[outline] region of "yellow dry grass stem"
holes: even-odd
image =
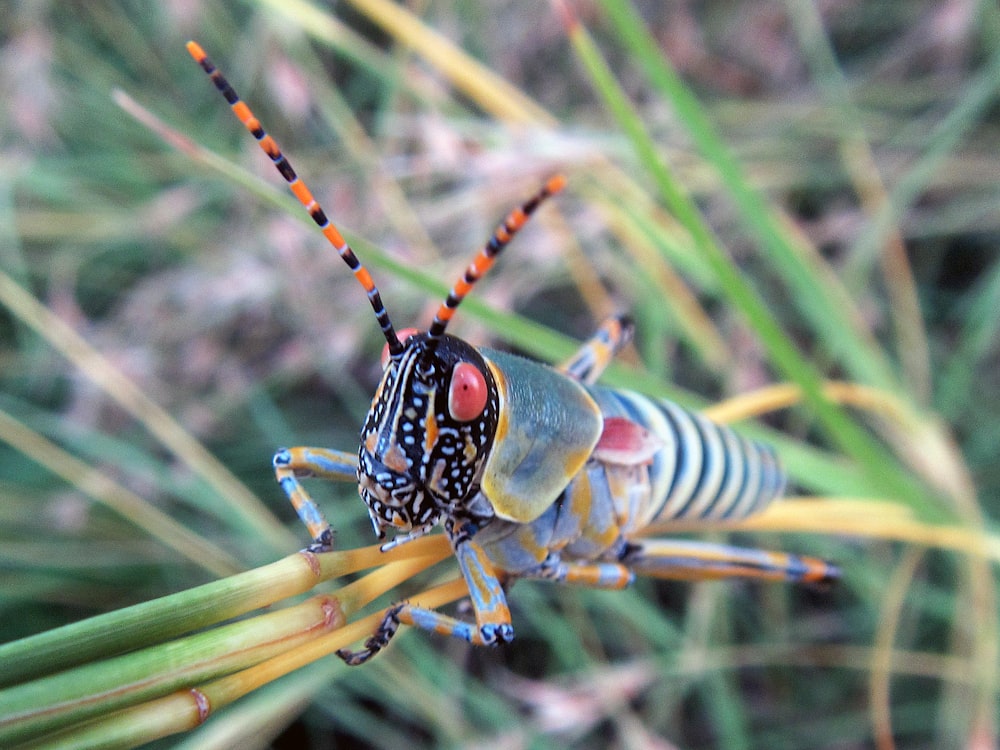
[[[359,571],[373,568],[382,569],[392,565],[411,566],[412,572],[400,580],[413,575],[429,566],[450,556],[451,550],[447,540],[443,535],[430,535],[413,540],[407,544],[395,547],[386,552],[382,552],[379,545],[372,545],[361,548],[349,549],[317,554],[312,557],[320,567],[317,582],[326,581]],[[296,557],[299,553],[290,557]]]
[[[893,746],[891,682],[895,674],[893,667],[893,646],[917,567],[923,557],[923,550],[914,547],[905,550],[885,587],[885,597],[881,608],[871,660],[871,675],[869,687],[871,720],[877,747],[881,750],[890,750]]]
[[[918,414],[902,400],[884,390],[860,384],[838,381],[827,381],[823,387],[824,395],[833,402],[858,409],[878,418],[873,424],[895,449],[898,455],[930,485],[944,493],[968,523],[982,523],[982,517],[976,498],[975,487],[957,447],[944,426],[931,417]],[[801,388],[790,384],[778,384],[737,396],[703,409],[702,414],[716,422],[729,423],[789,407],[802,402]]]
[[[120,711],[91,723],[83,730],[73,730],[76,746],[87,746],[87,737],[106,742],[109,736],[142,727],[144,731],[143,742],[194,729],[209,717],[238,699],[286,675],[332,654],[338,650],[367,637],[375,630],[384,615],[381,611],[322,634],[283,653],[234,674]],[[437,608],[467,595],[464,580],[456,579],[424,592],[413,600],[422,607]],[[130,734],[130,746],[136,745],[136,735]],[[337,597],[316,597],[332,599]]]
[[[446,37],[428,26],[402,6],[387,0],[351,0],[351,4],[360,12],[379,25],[388,33],[410,47],[450,80],[452,84],[500,120],[548,127],[555,124],[555,118],[517,88],[490,69],[475,60]]]
[[[653,524],[644,531],[644,535],[685,532],[732,531],[758,531],[772,533],[817,533],[904,542],[921,546],[947,550],[1000,563],[1000,537],[987,534],[977,528],[928,524],[915,518],[907,507],[891,502],[860,498],[794,498],[788,497],[774,504],[761,514],[738,521],[673,521],[663,524]]]
[[[450,556],[451,550],[444,535],[436,535],[427,539],[437,542],[436,547],[440,548],[437,554],[419,555],[381,565],[372,572],[340,589],[337,595],[345,612],[349,613],[359,610],[378,597],[433,565]],[[378,550],[377,546],[368,549]]]
[[[794,406],[802,401],[801,388],[791,384],[776,384],[730,398],[701,410],[704,415],[716,422],[729,423]],[[833,401],[885,416],[899,422],[907,421],[907,410],[897,398],[881,390],[858,384],[835,381],[829,381],[824,384],[824,394]]]
[[[933,471],[928,471],[914,450],[905,456],[937,486],[946,491],[961,509],[972,512],[966,516],[967,526],[948,526],[928,524],[916,519],[909,508],[896,503],[860,498],[825,498],[821,503],[815,498],[785,498],[760,515],[734,522],[672,522],[649,527],[649,534],[683,531],[704,531],[723,528],[775,532],[809,532],[885,539],[948,550],[1000,563],[1000,538],[982,532],[980,524],[974,522],[978,515],[972,481],[956,456],[952,442],[936,425],[920,419],[897,397],[880,389],[848,382],[829,381],[824,384],[824,393],[831,401],[852,407],[881,418],[894,427],[892,433],[909,433],[908,444],[929,444],[936,460]],[[797,405],[801,400],[801,389],[794,385],[778,384],[728,399],[703,409],[702,414],[716,422],[730,423]]]

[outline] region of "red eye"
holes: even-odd
[[[404,328],[399,331],[397,336],[400,342],[405,345],[406,341],[411,337],[421,332],[420,329],[414,328]],[[386,367],[390,359],[388,343],[383,347],[380,360],[383,371]]]
[[[448,405],[449,412],[452,418],[460,422],[468,422],[480,416],[485,408],[488,396],[488,387],[484,376],[480,370],[472,364],[467,362],[459,362],[453,369],[449,390]]]

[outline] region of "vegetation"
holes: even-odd
[[[1000,413],[1000,179],[996,96],[1000,81],[1000,12],[991,2],[699,3],[411,3],[353,0],[329,11],[303,1],[220,4],[11,2],[0,23],[0,187],[0,745],[133,746],[149,741],[190,747],[432,746],[579,747],[985,747],[997,743],[1000,657],[997,597]],[[513,646],[487,651],[409,631],[363,669],[323,655],[364,638],[381,606],[404,595],[444,604],[462,595],[438,537],[379,554],[354,487],[310,483],[337,530],[337,550],[311,569],[296,551],[307,539],[274,483],[268,460],[279,445],[353,447],[377,379],[381,340],[362,292],[183,47],[189,37],[199,40],[273,134],[374,274],[397,326],[422,325],[494,223],[553,172],[565,172],[571,186],[539,213],[455,318],[453,333],[558,362],[612,310],[629,310],[637,320],[637,342],[604,381],[679,400],[777,445],[802,496],[737,529],[668,529],[823,556],[842,564],[845,581],[830,592],[731,582],[643,582],[620,594],[520,583],[510,593],[517,638]]]

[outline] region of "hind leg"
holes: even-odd
[[[624,315],[617,315],[606,319],[592,337],[568,360],[562,363],[557,369],[571,378],[592,385],[600,376],[618,352],[628,344],[632,337],[633,324],[630,318]]]
[[[637,574],[676,580],[702,580],[734,577],[818,585],[830,584],[840,577],[840,570],[834,565],[821,559],[793,554],[690,540],[651,539],[630,542],[621,562]]]

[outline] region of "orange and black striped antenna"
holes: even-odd
[[[396,357],[402,354],[404,347],[399,340],[372,278],[334,224],[329,219],[304,182],[300,179],[274,139],[265,131],[246,103],[242,101],[230,84],[212,62],[199,44],[190,40],[186,46],[189,53],[208,75],[225,98],[236,116],[253,136],[287,182],[292,192],[301,203],[365,290],[388,346],[390,356]]]
[[[442,336],[457,307],[467,295],[475,284],[492,266],[497,257],[543,201],[562,190],[566,184],[566,178],[562,175],[554,175],[548,179],[541,189],[532,197],[518,208],[511,211],[467,268],[462,276],[453,287],[445,301],[440,306],[428,331],[430,338],[436,338]]]

